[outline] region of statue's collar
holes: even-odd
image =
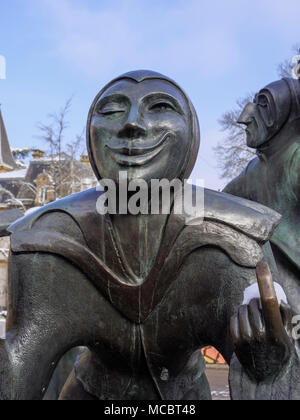
[[[266,162],[273,157],[280,153],[282,154],[289,145],[295,141],[296,134],[294,130],[283,130],[281,132],[259,148],[256,151],[258,158],[262,161]]]

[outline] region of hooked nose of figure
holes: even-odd
[[[252,122],[255,112],[256,108],[256,105],[253,103],[248,103],[241,114],[237,121],[237,123],[241,124],[248,125]]]
[[[121,138],[135,139],[146,135],[146,129],[139,119],[139,114],[138,110],[133,107],[130,111],[127,120],[124,125],[120,130],[118,134]]]

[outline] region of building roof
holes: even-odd
[[[42,151],[34,150],[41,153],[35,153],[28,166],[24,164],[20,165],[14,158],[11,151],[2,115],[0,109],[0,210],[22,206],[28,208],[34,205],[38,196],[39,187],[36,181],[41,174],[46,173],[49,181],[47,187],[53,188],[54,183],[52,179],[51,173],[56,173],[56,164],[59,163],[63,172],[63,182],[58,186],[60,194],[66,195],[83,189],[91,188],[96,180],[91,167],[85,163],[73,160],[67,155],[63,153],[59,156],[44,156]]]
[[[15,170],[4,173],[0,173],[0,180],[9,180],[20,179],[24,179],[26,175],[27,171],[27,168],[23,169],[15,169]]]
[[[0,108],[0,167],[1,167],[8,170],[12,170],[18,167],[13,157],[10,147],[8,139],[6,130],[3,119],[2,114]]]

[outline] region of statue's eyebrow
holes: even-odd
[[[183,116],[185,115],[185,114],[177,99],[173,97],[173,96],[163,92],[152,92],[149,94],[145,95],[142,99],[143,102],[148,103],[152,101],[154,102],[155,101],[159,102],[161,99],[169,101],[174,107],[177,112]]]

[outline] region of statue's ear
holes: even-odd
[[[271,128],[275,126],[276,124],[277,118],[276,107],[274,99],[270,92],[262,90],[257,96],[256,98],[256,102],[259,108],[260,112],[261,115],[267,128]]]
[[[268,128],[274,127],[274,126],[276,123],[277,116],[276,115],[276,110],[275,105],[273,99],[272,102],[266,107],[265,118],[265,123]]]

